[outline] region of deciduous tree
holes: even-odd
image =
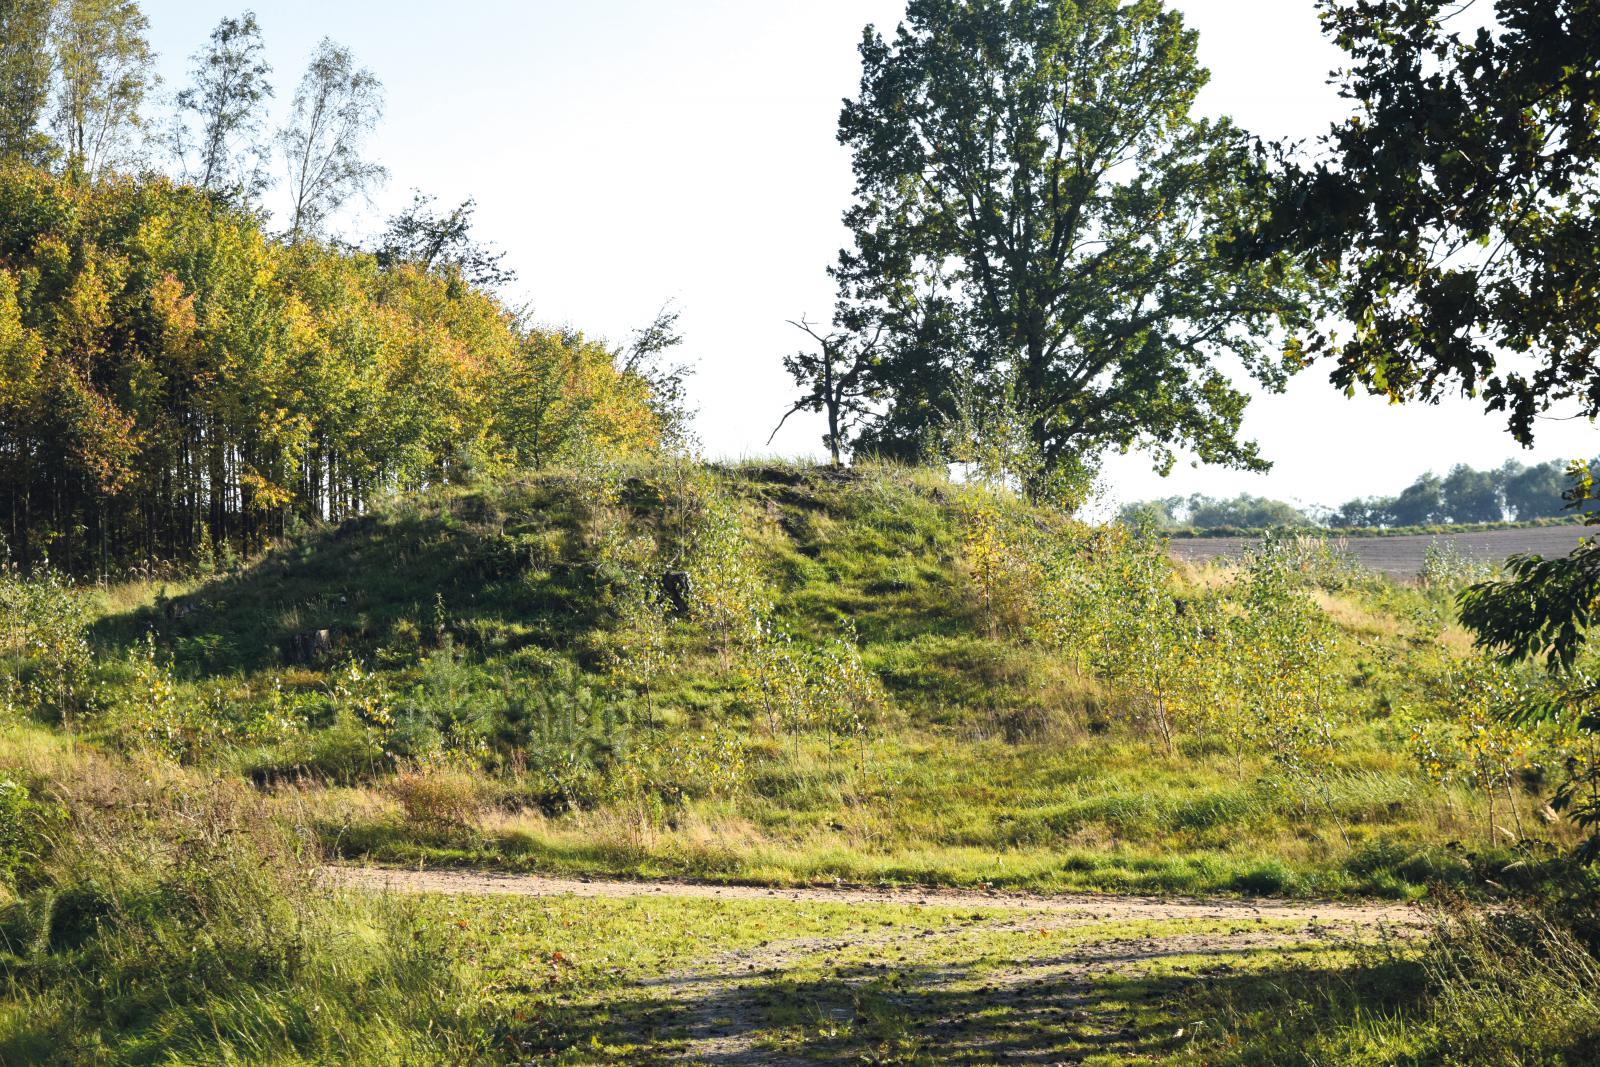
[[[264,169],[265,148],[259,140],[264,118],[262,108],[273,95],[261,32],[253,11],[222,19],[213,31],[208,45],[191,58],[191,84],[177,95],[171,145],[185,176],[203,191],[250,200],[257,196],[268,182]]]
[[[1334,383],[1403,400],[1430,402],[1454,390],[1482,398],[1489,412],[1502,413],[1517,441],[1532,443],[1538,417],[1554,408],[1593,419],[1600,411],[1600,217],[1600,3],[1595,0],[1497,0],[1490,25],[1469,36],[1449,24],[1462,8],[1439,0],[1323,0],[1324,23],[1353,61],[1341,84],[1355,114],[1330,132],[1322,159],[1285,167],[1270,224],[1240,248],[1248,256],[1294,249],[1327,274],[1346,333],[1310,333],[1305,349],[1334,359]],[[1480,584],[1463,594],[1461,616],[1484,647],[1512,661],[1543,655],[1561,673],[1573,669],[1600,606],[1600,545],[1590,538],[1567,558],[1514,558],[1504,580]],[[1591,684],[1570,685],[1571,699],[1548,701],[1538,713],[1565,718],[1593,739],[1600,736]],[[1600,829],[1600,768],[1584,763],[1585,784],[1560,793],[1581,821]],[[1583,508],[1596,498],[1591,478],[1582,469],[1571,500]],[[1599,833],[1586,848],[1589,859],[1600,857]]]
[[[52,24],[58,8],[58,0],[0,0],[0,160],[19,160],[31,163],[44,163],[51,150],[50,138],[43,128],[49,104],[52,61],[50,42]]]
[[[476,203],[471,198],[444,214],[435,210],[436,199],[417,190],[409,207],[389,220],[386,230],[379,238],[375,253],[381,265],[388,267],[403,263],[415,264],[426,270],[448,270],[456,272],[469,284],[490,289],[498,289],[515,281],[516,273],[504,265],[505,253],[494,251],[473,238],[472,232]]]
[[[351,50],[326,38],[319,45],[296,92],[290,120],[277,136],[286,169],[290,205],[289,232],[296,237],[319,234],[330,217],[354,197],[365,195],[388,176],[385,168],[364,156],[366,141],[384,113],[384,91],[381,83],[371,71],[358,67]]]
[[[932,358],[948,379],[992,392],[1017,408],[1044,474],[1112,448],[1147,447],[1166,465],[1180,446],[1209,461],[1261,470],[1267,465],[1238,431],[1247,399],[1229,372],[1240,369],[1268,389],[1280,387],[1295,364],[1268,342],[1277,326],[1300,321],[1301,280],[1286,256],[1230,261],[1222,247],[1229,235],[1258,220],[1252,181],[1259,168],[1232,122],[1195,117],[1195,99],[1208,77],[1196,59],[1196,35],[1156,0],[914,0],[892,42],[869,28],[863,41],[861,94],[843,108],[839,139],[853,151],[857,202],[845,218],[856,239],[835,272],[848,293],[869,295],[900,315],[914,303],[949,302]],[[917,420],[941,402],[907,411],[893,397],[930,363],[926,344],[901,335],[885,370],[896,437],[918,437],[929,429]]]
[[[871,403],[881,395],[881,386],[875,375],[882,358],[884,326],[880,324],[870,335],[853,334],[842,329],[821,333],[805,319],[789,323],[809,336],[816,346],[815,351],[802,350],[784,358],[785,368],[804,392],[780,421],[768,445],[791,416],[800,412],[823,413],[827,427],[823,440],[835,467],[840,467],[851,429],[875,411]]]
[[[124,163],[136,148],[135,138],[144,124],[140,110],[146,96],[157,85],[153,55],[147,39],[148,21],[134,0],[65,0],[53,36],[58,76],[56,118],[57,138],[68,175],[79,181],[93,181],[110,166]]]

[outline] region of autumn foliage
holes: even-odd
[[[613,349],[579,334],[533,327],[450,269],[429,270],[310,240],[293,243],[267,234],[259,217],[162,178],[116,178],[90,186],[73,185],[31,167],[0,168],[0,517],[12,557],[24,565],[43,559],[76,570],[257,547],[298,519],[337,519],[359,511],[381,494],[462,480],[476,471],[542,466],[586,450],[622,456],[654,447],[659,433],[646,380],[619,369]]]

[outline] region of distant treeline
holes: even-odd
[[[362,509],[376,494],[459,479],[474,469],[542,465],[580,448],[626,452],[653,447],[662,429],[648,373],[630,367],[625,355],[580,335],[529,326],[455,269],[362,253],[322,240],[268,235],[258,213],[166,179],[109,177],[88,183],[21,164],[0,166],[0,510],[9,557],[25,566],[43,556],[75,570],[258,546],[296,517],[335,519]]]
[[[1427,472],[1395,497],[1356,498],[1337,508],[1299,507],[1281,501],[1246,495],[1231,499],[1218,499],[1202,495],[1168,498],[1125,505],[1121,513],[1124,521],[1145,521],[1167,529],[1259,529],[1280,527],[1384,528],[1522,522],[1559,517],[1564,514],[1567,464],[1558,460],[1530,467],[1511,459],[1499,468],[1481,471],[1459,464],[1443,477]]]

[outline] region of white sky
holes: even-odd
[[[840,100],[855,91],[859,70],[855,47],[866,23],[890,28],[904,11],[903,0],[464,0],[448,6],[422,0],[254,0],[279,87],[274,118],[282,118],[311,48],[325,34],[348,45],[388,86],[388,115],[371,148],[393,177],[372,208],[345,219],[348,235],[366,235],[419,188],[447,202],[476,197],[480,235],[504,249],[538,318],[622,341],[669,299],[677,303],[698,373],[692,387],[707,453],[721,457],[818,454],[821,423],[793,418],[769,451],[765,442],[794,392],[779,359],[801,339],[785,319],[830,314],[833,293],[825,271],[847,238],[839,220],[852,191],[848,155],[834,139]],[[1197,492],[1269,495],[1300,502],[1336,504],[1354,496],[1396,492],[1426,469],[1595,455],[1600,436],[1588,423],[1549,424],[1536,451],[1522,454],[1496,420],[1468,402],[1398,409],[1368,398],[1346,400],[1313,368],[1282,394],[1254,403],[1246,427],[1277,467],[1266,476],[1181,465],[1165,480],[1141,456],[1115,457],[1106,474],[1111,497],[1123,500]],[[1177,0],[1200,37],[1201,58],[1214,74],[1201,105],[1267,137],[1313,138],[1342,110],[1326,76],[1341,56],[1320,37],[1312,0]],[[183,83],[189,57],[233,5],[195,0],[143,0],[169,89]]]

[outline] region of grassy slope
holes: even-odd
[[[517,802],[538,787],[507,772],[495,785],[503,809],[463,830],[409,823],[370,781],[320,798],[326,838],[350,858],[763,881],[850,879],[1133,890],[1412,894],[1428,883],[1468,881],[1470,865],[1449,843],[1482,836],[1475,799],[1426,784],[1401,751],[1392,712],[1418,696],[1460,641],[1424,594],[1374,583],[1322,595],[1342,634],[1340,693],[1353,721],[1341,739],[1339,764],[1311,800],[1272,785],[1262,765],[1193,746],[1168,757],[1117,721],[1115,701],[1060,660],[991,628],[975,611],[960,566],[962,490],[926,473],[887,470],[845,475],[777,466],[725,471],[719,480],[739,500],[783,618],[803,636],[824,636],[848,620],[891,700],[862,767],[856,752],[766,736],[739,671],[683,623],[674,632],[676,665],[651,702],[662,732],[689,737],[710,722],[735,723],[751,745],[751,782],[732,797],[692,799],[661,821],[642,821],[619,804],[551,815]],[[593,482],[571,473],[411,501],[334,530],[307,536],[246,570],[199,586],[174,609],[164,604],[113,613],[101,625],[101,642],[121,646],[155,626],[190,683],[265,691],[276,676],[312,704],[330,687],[331,666],[283,671],[279,651],[294,632],[330,628],[338,650],[382,665],[395,692],[417,687],[431,622],[440,614],[465,658],[468,688],[485,696],[600,687],[609,622],[596,594],[595,531],[606,524],[658,531],[670,522],[682,471],[639,470],[623,485],[621,509],[595,509]],[[263,780],[340,772],[337,747],[312,733],[293,744],[233,751],[225,757]]]

